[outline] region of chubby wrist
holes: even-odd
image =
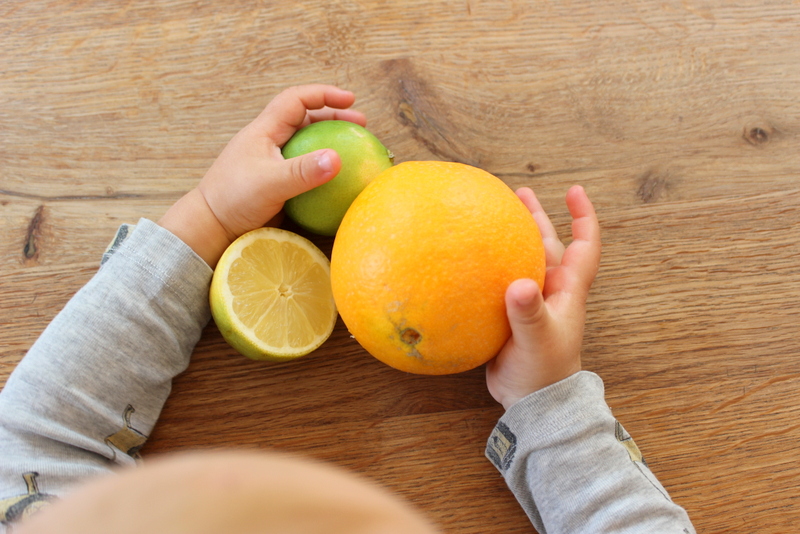
[[[529,370],[519,376],[519,380],[508,383],[499,396],[495,396],[496,400],[507,410],[522,399],[530,395],[547,388],[581,372],[581,363],[578,359],[559,364],[555,362],[547,366],[545,370]]]
[[[499,401],[507,411],[522,400],[546,390],[564,382],[568,380],[581,372],[581,366],[578,365],[560,373],[555,377],[540,384],[534,387],[530,387],[522,389],[516,394],[508,394]]]
[[[175,235],[185,243],[213,269],[223,253],[232,241],[206,202],[201,192],[197,189],[192,189],[174,204],[169,209],[157,223]]]

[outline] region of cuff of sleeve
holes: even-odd
[[[604,399],[604,387],[601,378],[592,372],[580,371],[572,376],[527,396],[515,404],[502,416],[489,437],[485,453],[487,457],[501,473],[505,474],[513,463],[517,452],[518,435],[523,435],[532,443],[540,442],[579,420],[595,416],[598,406],[606,407]]]
[[[203,302],[200,308],[208,316],[205,320],[211,319],[207,309],[208,289],[213,271],[193,250],[175,235],[152,221],[143,218],[135,225],[122,225],[103,257],[103,267],[116,256],[127,258],[174,290],[176,294],[189,309],[197,309],[197,302]]]

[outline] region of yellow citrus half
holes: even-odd
[[[280,361],[292,359],[308,354],[320,346],[332,333],[337,316],[330,283],[330,263],[324,253],[308,240],[294,233],[276,228],[260,228],[247,233],[231,244],[217,264],[210,288],[210,306],[215,322],[226,341],[240,353],[252,359]]]

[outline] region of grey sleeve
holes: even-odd
[[[41,335],[11,375],[0,396],[0,529],[68,491],[76,482],[109,471],[116,465],[131,465],[154,426],[171,389],[171,379],[185,369],[203,328],[209,319],[208,291],[212,270],[191,249],[170,232],[143,218],[125,239],[123,226],[112,250],[95,276],[72,298]]]
[[[497,424],[488,441],[486,455],[503,476],[538,532],[545,534],[571,533],[694,534],[695,530],[685,510],[673,502],[649,468],[631,437],[614,417],[605,400],[602,380],[593,373],[582,371],[562,381],[528,396],[510,408]]]

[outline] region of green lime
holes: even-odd
[[[346,121],[330,120],[313,123],[301,129],[283,146],[282,153],[285,159],[292,158],[325,148],[334,150],[339,154],[342,164],[340,171],[335,178],[324,184],[288,200],[285,204],[285,211],[288,216],[303,228],[314,233],[330,236],[334,236],[345,213],[353,201],[372,179],[393,164],[393,155],[375,136],[362,126]]]

